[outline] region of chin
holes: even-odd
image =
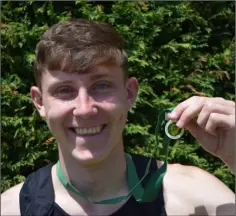
[[[72,152],[72,154],[73,158],[81,164],[88,165],[93,165],[97,164],[101,162],[107,158],[109,154],[109,151],[105,151],[105,148],[102,152],[102,150],[98,151],[91,151],[87,149],[86,150],[82,150],[74,149]]]

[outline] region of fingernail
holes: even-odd
[[[171,112],[169,115],[169,117],[173,118],[177,118],[177,114],[175,112]]]
[[[176,125],[177,127],[181,128],[183,126],[183,122],[182,121],[178,121]]]

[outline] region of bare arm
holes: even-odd
[[[209,216],[210,215],[222,216],[224,215],[231,216],[235,215],[235,194],[222,182],[214,176],[209,173],[198,168],[194,168],[193,170],[192,168],[192,176],[195,180],[196,187],[195,191],[198,195],[198,199],[196,199],[196,209],[200,207],[200,206],[204,206]],[[201,194],[203,195],[201,198]]]
[[[1,194],[1,214],[2,216],[13,215],[20,215],[20,214],[19,195],[21,187],[22,187],[23,183],[19,183],[21,184],[16,185],[8,190]]]
[[[169,214],[195,216],[199,215],[220,216],[231,216],[235,215],[235,195],[227,186],[214,176],[207,172],[199,168],[191,166],[173,165],[169,165],[168,171],[164,181],[165,193],[165,197],[167,212]]]

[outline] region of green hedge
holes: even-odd
[[[127,151],[144,155],[151,156],[155,145],[155,138],[154,133],[155,123],[154,119],[160,109],[174,106],[181,101],[193,95],[214,96],[234,100],[234,63],[235,53],[234,46],[235,6],[234,2],[149,2],[91,2],[78,1],[74,2],[39,2],[29,1],[21,2],[3,1],[1,15],[2,22],[1,27],[2,97],[2,158],[1,162],[2,182],[1,192],[20,182],[31,172],[49,163],[57,160],[57,153],[55,140],[48,130],[45,123],[34,109],[29,94],[30,86],[34,84],[32,66],[35,46],[41,35],[49,26],[61,20],[66,20],[72,18],[84,18],[109,22],[126,38],[126,45],[129,56],[129,74],[138,78],[140,85],[140,89],[137,102],[129,114],[129,121],[124,132],[125,147]],[[234,190],[234,178],[224,164],[218,159],[205,152],[187,132],[182,139],[171,142],[169,152],[169,161],[200,167],[212,173]],[[155,153],[154,157],[162,159],[159,155]]]

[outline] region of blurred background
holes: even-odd
[[[160,132],[158,151],[154,152],[156,147],[155,134],[156,119],[159,112],[165,108],[173,107],[182,101],[194,95],[220,97],[235,101],[235,1],[227,1],[204,2],[198,1],[188,2],[184,1],[172,2],[163,1],[149,2],[93,1],[46,1],[24,1],[20,2],[4,1],[1,4],[1,67],[2,75],[1,100],[2,104],[1,135],[1,192],[18,183],[23,181],[28,174],[47,164],[56,162],[58,158],[55,139],[48,130],[46,125],[34,108],[29,94],[30,88],[34,84],[33,71],[34,53],[36,44],[45,30],[50,26],[60,21],[75,18],[83,18],[111,23],[124,37],[129,58],[129,74],[136,77],[141,85],[137,101],[130,113],[124,133],[125,151],[162,159],[161,151],[164,132]],[[202,149],[192,136],[186,132],[182,138],[170,142],[168,158],[169,162],[197,166],[211,173],[224,182],[234,191],[235,179],[226,166],[217,158],[212,156]]]

